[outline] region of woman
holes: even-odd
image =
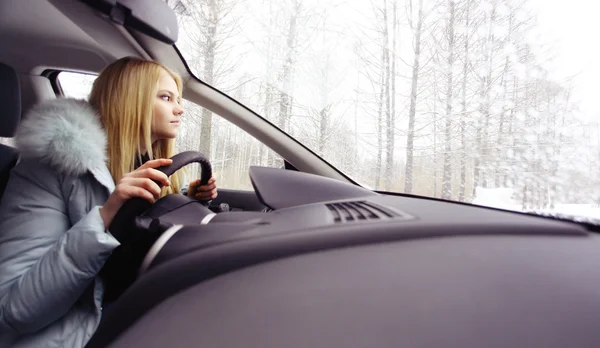
[[[180,78],[167,68],[154,62],[124,57],[108,66],[95,81],[89,102],[69,99],[57,99],[34,106],[20,126],[15,141],[21,153],[21,160],[14,169],[0,204],[0,347],[83,347],[97,328],[102,312],[103,285],[98,273],[118,242],[107,229],[116,213],[125,201],[133,197],[142,197],[152,202],[164,195],[179,192],[183,183],[178,172],[170,178],[154,168],[170,164],[180,120],[183,110],[180,104],[182,86]],[[214,176],[206,186],[199,186],[199,180],[190,183],[189,195],[201,199],[213,199],[217,196]],[[163,184],[162,191],[153,179]]]

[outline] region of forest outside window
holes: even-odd
[[[374,188],[519,210],[590,211],[599,217],[600,179],[600,106],[596,85],[600,78],[600,43],[585,38],[600,30],[600,22],[594,17],[600,10],[597,1],[491,0],[273,0],[253,1],[231,0],[166,0],[178,14],[182,32],[177,45],[196,76],[248,106],[350,176]],[[211,136],[206,128],[202,137]]]

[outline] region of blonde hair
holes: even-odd
[[[107,166],[115,182],[119,181],[124,175],[134,170],[136,158],[141,162],[141,148],[146,148],[149,159],[162,158],[171,158],[175,153],[175,139],[160,139],[152,143],[151,130],[154,102],[158,89],[158,82],[162,71],[166,71],[175,80],[180,97],[182,93],[182,85],[181,78],[171,70],[156,62],[130,57],[126,57],[118,60],[106,67],[94,82],[89,100],[90,104],[97,110],[108,137]],[[162,188],[161,196],[172,193],[178,193],[182,186],[183,173],[179,171],[170,177],[171,186]]]

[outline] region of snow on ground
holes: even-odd
[[[522,207],[513,197],[513,189],[509,188],[486,188],[476,187],[476,196],[472,203],[474,204],[509,210],[521,211]],[[552,213],[557,213],[585,217],[600,218],[600,207],[596,204],[591,203],[573,204],[564,204],[556,203],[554,209],[536,209],[537,212]]]
[[[521,211],[521,205],[517,201],[513,199],[513,188],[488,188],[476,187],[476,193],[475,198],[472,203],[477,205],[481,205],[486,206],[503,209],[514,210]]]
[[[597,205],[591,204],[557,204],[554,210],[546,210],[549,211],[553,211],[558,212],[564,214],[580,216],[591,217],[596,219],[600,218],[600,209]]]

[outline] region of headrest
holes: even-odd
[[[21,118],[21,100],[20,85],[16,71],[11,67],[0,62],[0,137],[12,137],[14,136]]]

